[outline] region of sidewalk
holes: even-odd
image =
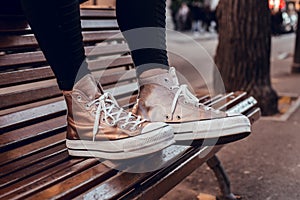
[[[300,128],[300,109],[298,108],[286,122],[265,120],[261,120],[254,124],[252,135],[244,140],[228,145],[219,152],[219,156],[231,180],[232,190],[236,195],[240,195],[243,200],[300,200],[300,136],[299,132]],[[300,95],[300,74],[296,75],[290,74],[292,59],[292,54],[294,50],[294,35],[287,35],[280,37],[272,38],[272,84],[278,93],[291,93]],[[207,166],[202,166],[173,190],[166,195],[163,199],[175,199],[179,200],[184,199],[196,199],[199,193],[218,194],[218,187],[214,176]],[[208,48],[210,54],[213,54],[217,41],[215,40],[201,45]]]

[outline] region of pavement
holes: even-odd
[[[219,157],[231,180],[231,185],[233,193],[240,196],[244,200],[300,200],[300,110],[299,108],[285,121],[279,121],[267,120],[263,118],[254,124],[252,134],[246,139],[225,146],[218,154]],[[295,33],[282,36],[272,38],[271,72],[272,84],[275,89],[278,93],[289,93],[300,96],[300,74],[290,74],[295,41]],[[196,197],[201,193],[211,194],[215,195],[219,193],[217,182],[213,174],[206,165],[202,165],[174,189],[161,199],[166,200],[174,199],[181,200],[199,199]],[[186,41],[173,35],[171,45],[172,48],[179,48],[186,52],[191,58],[200,60],[203,65],[207,65],[208,75],[211,76],[211,70],[208,70],[217,45],[217,38],[203,39],[192,38],[206,50],[208,54],[202,55],[195,49],[191,48],[190,41]],[[179,69],[185,72],[187,76],[193,77],[193,73],[185,69]],[[192,37],[191,33],[187,36]]]

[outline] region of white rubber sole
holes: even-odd
[[[229,136],[234,136],[243,133],[251,133],[251,126],[250,122],[248,118],[242,115],[238,115],[229,117],[216,119],[191,122],[177,123],[167,123],[172,127],[174,131],[175,137],[174,137],[176,141],[188,141],[199,140],[212,139],[216,139]]]
[[[94,157],[112,160],[120,160],[133,158],[142,156],[156,152],[161,150],[175,143],[173,131],[170,126],[166,126],[162,128],[145,134],[136,136],[123,139],[115,140],[96,141],[80,140],[67,140],[66,145],[68,149],[69,155],[73,156],[88,157]]]

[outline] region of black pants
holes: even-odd
[[[21,0],[22,6],[25,14],[41,48],[57,79],[60,90],[71,90],[76,81],[85,75],[89,73],[88,66],[85,60],[85,55],[82,38],[79,10],[79,0]],[[168,69],[168,61],[166,49],[165,32],[165,12],[166,4],[165,0],[117,0],[117,20],[120,28],[129,45],[134,63],[137,69],[137,76],[147,70],[154,68],[161,68]],[[157,27],[148,31],[148,29],[143,30],[144,27]]]

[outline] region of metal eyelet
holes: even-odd
[[[183,103],[185,104],[189,104],[188,103],[185,99]]]
[[[90,106],[87,104],[85,104],[85,109],[88,110],[90,109]]]
[[[82,98],[79,94],[77,97],[77,101],[79,102],[83,99]]]
[[[121,125],[120,127],[121,129],[125,129],[127,127],[125,125]]]
[[[169,81],[169,79],[168,78],[164,78],[164,80],[167,84]]]
[[[108,124],[111,126],[115,126],[115,122],[112,122]]]
[[[167,115],[165,116],[166,120],[169,120],[171,118],[169,117],[171,116]]]
[[[177,115],[177,120],[181,120],[181,116]]]

